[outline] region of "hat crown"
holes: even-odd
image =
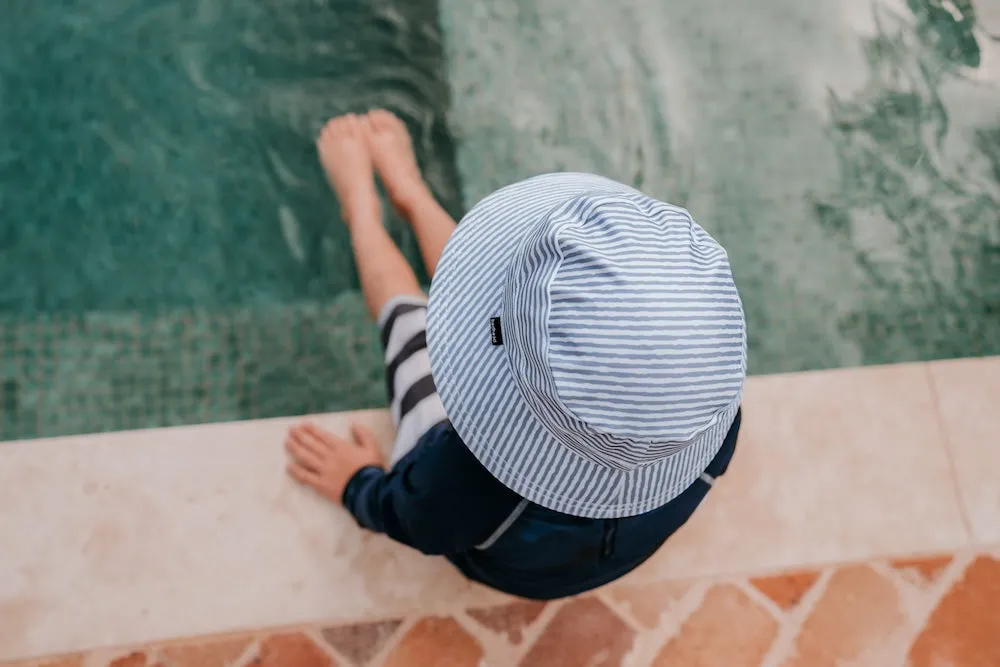
[[[720,419],[740,399],[746,370],[746,343],[743,311],[725,250],[683,210],[639,194],[592,192],[569,200],[545,216],[524,239],[508,269],[503,308],[506,353],[525,403],[556,439],[594,462],[625,470],[651,463],[677,452]]]

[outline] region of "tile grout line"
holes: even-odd
[[[466,610],[451,613],[450,617],[478,644],[483,653],[481,660],[482,665],[494,664],[489,661],[491,657],[513,664],[520,660],[534,641],[534,635],[529,642],[528,628],[539,623],[541,616],[526,628],[522,628],[522,639],[520,644],[515,644],[507,633],[503,631],[497,631],[482,625],[470,616]]]
[[[640,621],[633,612],[631,606],[614,598],[610,591],[613,585],[600,588],[590,595],[598,600],[632,632],[632,644],[622,664],[631,667],[648,664],[660,650],[664,648],[679,631],[683,624],[702,602],[704,594],[703,590],[698,590],[696,604],[684,605],[686,599],[695,597],[695,586],[673,601],[675,609],[690,606],[683,619],[675,623],[676,627],[670,632],[664,625],[670,626],[664,619],[665,615],[669,617],[668,608],[661,608],[655,626],[650,628]]]
[[[826,592],[829,583],[839,566],[830,566],[825,568],[815,570],[818,576],[814,583],[793,608],[783,614],[783,618],[779,620],[779,631],[761,662],[761,667],[775,667],[786,663],[795,657],[798,639],[803,627]],[[748,580],[747,585],[753,587]]]
[[[911,650],[926,628],[928,623],[944,598],[964,577],[967,570],[977,557],[977,550],[971,549],[953,554],[952,561],[939,575],[937,580],[925,589],[923,604],[916,615],[918,620],[914,625],[913,633],[907,638],[907,652]]]
[[[332,659],[337,664],[351,664],[354,662],[349,660],[340,654],[336,647],[327,642],[323,636],[321,626],[313,624],[302,626],[296,633],[305,637],[311,641],[321,653]]]
[[[651,660],[662,651],[676,638],[680,635],[693,615],[701,608],[710,589],[714,586],[724,584],[727,580],[710,580],[700,579],[691,581],[688,590],[675,600],[672,608],[660,609],[655,626],[647,628],[643,625],[643,630],[635,635],[637,644],[646,643],[635,659],[647,658]]]
[[[545,601],[541,610],[536,618],[520,629],[521,641],[516,644],[505,631],[492,628],[473,618],[469,612],[485,608],[481,605],[466,606],[441,614],[451,618],[480,644],[486,654],[487,643],[493,645],[497,643],[505,644],[510,653],[516,657],[515,663],[520,661],[531,649],[539,638],[543,635],[549,624],[563,606],[574,600],[593,595],[590,593],[584,593],[577,596]],[[527,599],[513,597],[506,602],[494,606],[528,601]]]
[[[522,641],[515,651],[518,664],[524,659],[543,635],[550,624],[562,608],[569,602],[570,599],[559,599],[547,602],[538,617],[522,631]]]
[[[751,577],[729,580],[730,584],[741,591],[753,602],[769,613],[773,617],[780,622],[789,614],[753,584]],[[812,586],[817,586],[818,580]]]
[[[547,602],[545,607],[533,625],[529,629],[531,634],[525,633],[525,639],[522,643],[522,647],[518,660],[519,664],[525,658],[544,635],[546,631],[563,607],[567,606],[573,598],[564,598]]]
[[[261,639],[259,636],[254,635],[242,654],[230,663],[229,667],[245,667],[251,664],[259,652]]]
[[[619,606],[618,602],[612,597],[606,588],[601,588],[591,593],[592,597],[598,600],[631,629],[637,634],[648,629],[632,615],[631,610],[627,608],[623,605]]]
[[[944,418],[941,410],[940,397],[932,371],[931,362],[924,362],[924,371],[933,403],[935,422],[939,438],[945,451],[947,461],[955,499],[958,506],[967,538],[967,546],[975,546],[976,539],[971,520],[968,514],[968,509],[960,491],[960,483],[954,458],[951,440],[944,426]]]
[[[370,657],[365,665],[358,667],[378,667],[384,663],[395,649],[423,616],[417,615],[407,615],[399,618],[400,623],[378,651]],[[348,661],[345,664],[355,665],[354,661]]]
[[[899,665],[909,665],[907,658],[916,639],[925,628],[929,605],[932,610],[938,600],[935,596],[936,586],[930,587],[919,571],[914,577],[907,577],[901,569],[887,561],[873,561],[868,565],[875,573],[891,584],[896,593],[896,609],[905,619],[899,632],[895,647],[898,654],[892,657],[899,659]],[[948,569],[954,567],[954,562],[949,564]]]

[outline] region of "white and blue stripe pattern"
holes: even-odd
[[[498,191],[476,206],[462,221],[445,250],[432,285],[428,318],[428,341],[432,372],[447,414],[470,450],[500,481],[532,502],[572,515],[599,518],[635,515],[668,503],[698,478],[720,447],[739,407],[746,370],[746,339],[743,311],[725,251],[682,209],[659,202],[614,181],[584,174],[554,174],[533,178]],[[504,345],[491,344],[489,324],[492,317],[501,317]]]

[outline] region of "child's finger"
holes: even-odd
[[[337,445],[343,443],[343,440],[337,436],[323,429],[311,422],[307,422],[297,429],[299,436],[314,446],[320,449],[331,449]]]
[[[291,428],[288,433],[285,442],[288,448],[293,442],[305,449],[309,450],[317,456],[322,457],[330,451],[330,447],[326,446],[312,435],[300,428]]]
[[[378,442],[373,432],[367,427],[357,423],[352,423],[351,428],[352,436],[357,444],[368,449],[378,449]]]
[[[295,461],[310,469],[317,470],[323,466],[324,459],[319,453],[291,435],[285,442],[286,449]]]
[[[286,469],[289,475],[298,482],[318,489],[320,482],[320,475],[317,473],[296,462],[291,462]]]

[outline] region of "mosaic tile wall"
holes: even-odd
[[[378,405],[385,400],[381,344],[366,315],[365,305],[355,292],[348,292],[322,306],[315,303],[242,309],[170,311],[159,315],[90,314],[46,317],[27,323],[14,321],[0,322],[0,344],[6,352],[0,360],[0,432],[9,439],[95,432],[347,410],[356,405]]]
[[[599,0],[346,0],[263,2],[164,0],[149,4],[60,2],[23,4],[0,29],[0,333],[0,439],[379,405],[385,402],[374,333],[362,313],[344,231],[312,154],[311,135],[326,116],[379,104],[406,117],[433,188],[455,214],[498,186],[538,172],[563,169],[599,171],[686,207],[729,248],[750,321],[751,372],[763,373],[1000,353],[1000,4],[977,0],[770,0],[765,5],[709,0],[603,2]],[[413,240],[399,219],[386,221],[410,258],[417,258]],[[280,340],[314,330],[311,349],[282,349]],[[105,322],[114,335],[85,333],[84,322]],[[259,347],[230,343],[232,330]]]

